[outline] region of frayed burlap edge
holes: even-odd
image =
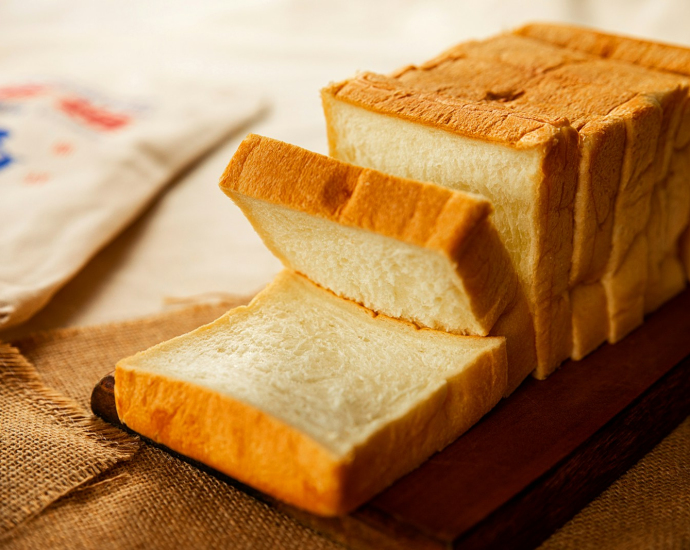
[[[37,410],[50,416],[60,425],[67,429],[80,431],[84,437],[96,443],[107,451],[68,475],[63,477],[38,497],[22,504],[21,513],[4,518],[0,516],[0,539],[12,529],[35,516],[56,500],[102,473],[120,461],[129,460],[141,446],[139,440],[124,432],[87,413],[78,403],[45,386],[42,382],[36,370],[17,349],[0,341],[0,384],[17,384],[19,392],[26,394],[28,404]]]

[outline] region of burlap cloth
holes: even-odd
[[[5,349],[0,358],[0,425],[3,434],[0,449],[0,530],[1,548],[293,548],[335,549],[342,548],[239,490],[155,448],[144,445],[131,457],[133,440],[119,432],[104,432],[104,425],[90,419],[85,411],[93,385],[110,370],[118,359],[213,320],[234,304],[196,306],[145,320],[94,327],[45,332],[15,343],[24,358]],[[690,418],[589,506],[544,544],[542,549],[605,549],[690,548]],[[29,363],[34,365],[43,382],[56,391],[44,388]],[[23,375],[25,383],[14,383]]]
[[[0,535],[38,513],[51,503],[80,485],[106,470],[121,460],[130,459],[139,445],[120,431],[89,415],[74,402],[44,387],[35,371],[14,348],[0,343],[0,404],[2,411],[0,418]]]

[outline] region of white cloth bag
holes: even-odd
[[[172,86],[134,98],[81,86],[72,81],[31,80],[0,82],[0,328],[7,328],[26,320],[44,306],[55,292],[75,274],[94,254],[132,221],[173,176],[234,130],[255,116],[261,107],[257,100],[200,90],[176,89]]]

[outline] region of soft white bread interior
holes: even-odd
[[[504,338],[458,336],[421,328],[374,313],[318,287],[300,275],[285,271],[247,306],[236,308],[212,323],[119,362],[114,376],[118,417],[131,429],[176,451],[208,465],[281,500],[321,515],[343,514],[355,508],[463,433],[499,401],[508,381]]]
[[[385,315],[410,321],[420,326],[460,334],[506,336],[508,343],[509,373],[509,391],[514,390],[537,365],[533,324],[528,305],[507,252],[489,217],[491,206],[484,198],[353,166],[267,137],[251,135],[241,144],[221,180],[220,186],[241,208],[268,247],[285,265],[338,295],[355,301]]]

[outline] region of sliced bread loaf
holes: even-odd
[[[420,67],[407,67],[388,77],[365,74],[323,91],[331,153],[338,158],[404,176],[415,177],[484,194],[494,202],[497,225],[512,255],[523,259],[522,280],[529,287],[545,288],[523,265],[531,257],[508,236],[518,225],[537,251],[531,263],[550,254],[549,242],[535,243],[537,230],[528,225],[544,223],[544,219],[514,215],[523,200],[516,188],[533,197],[550,193],[546,177],[537,174],[534,182],[524,181],[524,171],[506,182],[508,172],[500,155],[490,153],[495,134],[513,129],[515,117],[554,121],[563,116],[580,137],[579,160],[571,157],[569,161],[579,165],[572,224],[573,254],[567,277],[572,318],[572,347],[565,356],[580,358],[608,338],[615,342],[642,321],[649,250],[645,231],[654,186],[666,174],[688,84],[684,79],[545,43],[540,40],[509,34],[483,41],[461,44]],[[422,143],[442,139],[431,131],[431,126],[472,140],[455,139],[454,149],[434,147],[446,159],[429,155],[426,150],[418,157],[411,152]],[[487,117],[481,126],[461,103],[473,102],[477,108],[506,111],[505,121]],[[488,161],[469,178],[459,182],[461,170],[452,171],[460,163],[471,163],[480,148]],[[556,367],[555,360],[548,367],[539,359],[545,372]],[[541,328],[537,312],[538,351]],[[529,156],[523,153],[523,166],[529,166]],[[534,310],[538,289],[531,293]],[[437,116],[439,110],[448,111],[443,117]]]
[[[690,98],[687,94],[678,109],[677,120],[669,122],[669,141],[672,147],[667,147],[662,163],[662,177],[657,179],[650,204],[650,213],[645,232],[648,252],[647,281],[644,302],[644,312],[652,311],[684,287],[678,248],[680,236],[690,220],[690,105]],[[682,47],[604,33],[590,29],[571,26],[537,23],[527,25],[514,32],[518,34],[575,51],[593,54],[607,60],[617,60],[647,68],[653,73],[663,72],[683,79],[690,76],[690,48]],[[677,128],[673,137],[673,124]]]
[[[268,247],[285,265],[335,293],[391,317],[405,319],[421,326],[459,334],[507,336],[510,392],[536,368],[535,338],[529,307],[510,259],[490,218],[492,208],[487,199],[433,185],[386,175],[379,172],[354,166],[266,137],[250,135],[241,144],[220,181],[220,186],[242,209]]]
[[[129,428],[176,451],[208,465],[281,500],[321,515],[338,515],[352,510],[457,438],[498,402],[506,389],[505,339],[460,336],[424,329],[379,315],[322,289],[297,274],[285,271],[247,306],[236,308],[214,322],[117,363],[115,393],[118,416]]]

